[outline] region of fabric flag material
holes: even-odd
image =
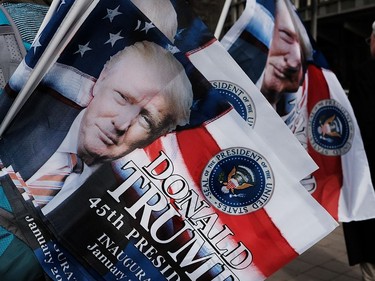
[[[304,186],[333,217],[340,221],[364,220],[375,216],[375,197],[371,180],[368,164],[358,126],[353,111],[345,93],[333,72],[329,69],[324,57],[315,46],[315,42],[309,37],[290,1],[262,1],[248,0],[244,11],[238,20],[223,38],[221,42],[235,60],[262,92],[320,168],[302,181]],[[297,87],[291,87],[293,80],[298,81],[297,77],[298,73],[303,73]]]
[[[221,94],[233,105],[252,130],[263,138],[263,142],[267,144],[270,149],[271,147],[278,148],[273,152],[278,157],[280,162],[294,175],[297,180],[303,179],[307,175],[306,171],[314,171],[316,168],[315,163],[310,159],[301,153],[304,149],[297,140],[292,135],[288,136],[275,138],[274,136],[284,131],[285,126],[280,118],[274,118],[278,116],[269,105],[254,84],[247,78],[245,73],[238,66],[218,41],[214,40],[202,48],[189,52],[188,56],[191,61],[202,73]],[[298,156],[292,159],[290,157],[290,151],[296,152]]]
[[[96,220],[88,219],[88,215],[97,216],[91,209],[100,214],[99,208],[104,205],[112,212],[116,210],[121,213],[121,220],[105,228],[105,237],[109,237],[116,247],[123,247],[126,254],[132,245],[144,254],[151,243],[154,253],[161,255],[180,279],[172,280],[223,280],[227,278],[234,280],[263,280],[307,249],[337,225],[333,219],[298,183],[286,176],[287,172],[283,167],[269,169],[280,164],[273,158],[267,146],[260,147],[257,139],[250,143],[247,139],[249,130],[242,130],[246,123],[233,108],[222,114],[198,127],[171,133],[159,139],[143,150],[138,150],[112,163],[114,172],[120,184],[115,190],[103,190],[98,174],[89,184],[83,185],[78,191],[46,215],[51,224],[62,240],[76,256],[87,257],[85,261],[95,268],[102,268],[79,238],[88,225],[96,224],[88,241],[102,235],[103,230],[98,226],[98,222],[106,221],[105,217]],[[146,274],[162,280],[172,274],[163,270],[165,265],[159,265],[159,273],[152,271],[152,265],[146,270],[147,261],[146,257],[130,255],[141,266]],[[234,191],[225,192],[224,184],[233,167],[237,168],[234,178],[251,182],[253,186],[241,189],[238,182],[234,182]],[[132,223],[125,232],[127,239],[121,238],[115,226],[130,219]],[[85,216],[85,226],[81,225],[79,219],[71,219],[70,214],[77,213],[78,207]],[[250,172],[244,166],[259,166]],[[147,254],[150,261],[156,259],[157,255]],[[258,193],[253,200],[248,196],[252,193]],[[265,184],[263,194],[258,188]],[[286,219],[285,214],[289,214],[294,219]],[[298,212],[295,205],[289,202],[298,203]],[[239,257],[234,254],[243,251]],[[199,261],[200,267],[193,266]],[[236,135],[228,139],[227,135]],[[125,225],[118,227],[124,229]]]
[[[200,20],[189,13],[185,1],[133,1],[149,11],[143,14],[131,0],[99,1],[99,2],[28,99],[0,140],[0,153],[4,174],[0,179],[6,195],[18,220],[19,226],[43,268],[52,280],[200,280],[263,280],[332,231],[338,224],[301,186],[300,180],[316,169],[316,165],[257,89],[229,56]],[[17,187],[27,191],[28,180],[43,170],[43,165],[62,151],[77,154],[83,162],[83,167],[69,175],[56,195],[43,207],[30,191],[20,194]],[[43,53],[44,48],[75,1],[62,1],[0,96],[0,116],[6,113]],[[234,108],[239,105],[237,95],[232,95],[231,103],[223,93],[228,88],[244,94],[240,97],[246,103],[240,116]],[[168,26],[177,21],[171,36],[163,25],[165,18]],[[155,3],[164,9],[149,9]],[[215,78],[209,75],[210,70],[219,73]],[[209,61],[220,62],[224,58],[224,64],[213,64]]]

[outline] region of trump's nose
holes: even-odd
[[[296,44],[292,46],[290,46],[289,52],[284,56],[284,60],[288,69],[291,71],[299,71],[299,70],[301,67],[301,55],[299,46]]]
[[[120,135],[126,132],[132,123],[136,119],[140,112],[140,107],[136,105],[131,105],[133,106],[129,106],[125,109],[123,109],[112,119],[112,123],[115,129],[117,134]]]

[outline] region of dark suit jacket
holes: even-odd
[[[129,241],[124,237],[132,230],[134,223],[129,215],[119,215],[122,213],[127,214],[124,210],[124,204],[116,202],[107,192],[107,190],[113,190],[120,185],[115,176],[110,163],[105,163],[93,174],[70,196],[47,215],[46,223],[59,242],[66,248],[84,265],[88,263],[96,264],[95,269],[99,274],[103,275],[107,273],[108,269],[97,260],[94,255],[88,253],[87,245],[92,245],[104,232],[119,246],[121,250],[125,249]],[[98,216],[97,213],[103,211],[108,213],[104,216]],[[106,218],[114,211],[116,211],[115,215],[110,219]],[[101,209],[104,204],[109,208]],[[114,222],[118,219],[117,223]]]
[[[5,132],[0,140],[0,158],[5,167],[11,165],[15,171],[20,173],[23,179],[26,180],[32,176],[48,159],[56,150],[66,135],[72,123],[82,108],[53,91],[49,89],[40,87],[35,90]],[[4,120],[3,119],[14,99],[14,97],[9,89],[6,89],[0,97],[0,120]]]

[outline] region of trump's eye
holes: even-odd
[[[148,113],[146,112],[141,112],[138,119],[141,126],[143,128],[148,131],[151,131],[152,127],[152,121]]]
[[[292,43],[296,42],[296,39],[294,35],[291,31],[285,30],[279,30],[280,38],[284,41],[289,44],[294,44]]]
[[[114,91],[114,95],[115,99],[119,104],[124,105],[128,104],[129,102],[129,97],[125,94],[121,92],[117,91]]]

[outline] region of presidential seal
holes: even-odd
[[[347,153],[350,149],[353,141],[354,133],[354,129],[351,117],[345,108],[335,100],[330,99],[326,99],[317,103],[313,108],[310,114],[308,130],[308,137],[311,145],[318,153],[329,156],[338,156]]]
[[[201,184],[203,193],[207,200],[216,208],[225,213],[233,215],[243,215],[257,210],[265,206],[272,196],[274,188],[274,177],[270,166],[266,159],[258,153],[248,148],[234,147],[236,148],[229,148],[220,152],[211,158],[203,171],[201,179]]]
[[[233,83],[227,81],[223,81],[215,80],[210,82],[214,88],[218,90],[220,94],[224,95],[227,100],[235,109],[240,115],[252,128],[255,123],[255,107],[253,102],[249,94],[243,89],[239,86]]]

